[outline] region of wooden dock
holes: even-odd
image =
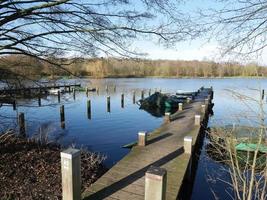
[[[166,169],[167,173],[166,200],[172,200],[177,199],[183,182],[186,177],[188,177],[188,171],[187,169],[190,162],[190,154],[186,154],[184,151],[184,136],[193,136],[193,146],[195,145],[200,132],[206,124],[208,113],[208,105],[210,105],[210,101],[205,100],[208,96],[212,99],[213,93],[212,89],[206,88],[202,88],[196,97],[194,101],[185,105],[182,111],[178,111],[170,117],[172,121],[163,123],[162,126],[149,135],[146,146],[134,146],[129,153],[91,186],[82,195],[84,200],[93,200],[108,199],[112,200],[116,199],[125,200],[144,200],[145,190],[145,174],[150,166],[154,166]],[[195,115],[201,115],[201,125],[195,125]],[[203,113],[202,104],[206,104],[206,108]]]

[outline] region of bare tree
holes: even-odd
[[[102,0],[98,1],[80,0],[2,0],[0,4],[0,55],[20,54],[35,57],[42,60],[64,55],[78,55],[95,56],[101,52],[109,55],[128,56],[136,53],[134,49],[128,48],[132,40],[141,36],[150,36],[150,39],[154,37],[163,41],[167,41],[184,40],[187,36],[194,37],[199,33],[184,24],[188,24],[188,20],[178,11],[175,1],[169,0],[165,1],[157,0]],[[156,21],[160,18],[161,22]]]
[[[242,126],[230,128],[217,128],[212,131],[210,135],[211,141],[211,145],[208,149],[209,155],[216,158],[216,160],[227,164],[226,171],[228,172],[231,181],[222,180],[231,186],[233,193],[229,195],[234,199],[250,200],[254,199],[263,200],[267,198],[267,165],[266,152],[263,151],[266,146],[265,141],[267,137],[266,132],[266,121],[265,123],[266,114],[264,108],[264,95],[263,91],[259,89],[258,91],[260,98],[244,95],[235,91],[231,91],[234,97],[245,104],[249,114],[244,115],[238,119],[244,119],[252,126]]]
[[[266,14],[267,12],[267,0],[222,0],[217,2],[211,7],[206,9],[202,9],[200,13],[201,18],[198,15],[198,20],[201,25],[207,27],[204,29],[210,31],[209,37],[215,38],[222,44],[223,50],[223,54],[230,54],[237,53],[234,55],[251,55],[255,56],[260,54],[264,48],[266,48],[267,42],[266,44],[267,18]]]

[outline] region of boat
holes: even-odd
[[[65,90],[62,88],[59,88],[55,89],[49,89],[48,92],[50,94],[56,95],[59,93],[57,92],[63,93]]]
[[[140,107],[141,109],[146,108],[177,108],[179,103],[184,103],[187,97],[173,94],[164,94],[159,92],[155,92],[155,93],[148,97],[139,101],[140,103]]]

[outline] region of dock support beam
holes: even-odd
[[[81,198],[81,166],[80,165],[81,161],[80,150],[70,148],[60,153],[62,154],[61,155],[61,165],[62,185],[62,194],[63,200],[80,200]]]
[[[138,146],[146,146],[147,140],[147,132],[143,131],[139,131],[141,132],[138,132]]]
[[[193,123],[197,126],[200,126],[201,122],[201,116],[199,115],[195,115],[195,123]]]
[[[167,173],[166,169],[161,168],[157,167],[151,166],[147,171],[145,175],[145,200],[166,200],[166,191],[167,177]]]

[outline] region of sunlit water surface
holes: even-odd
[[[148,96],[149,89],[153,92],[160,89],[164,92],[174,92],[178,90],[194,91],[198,89],[202,86],[208,87],[212,86],[214,90],[214,115],[210,121],[209,126],[226,125],[238,122],[245,123],[253,123],[240,118],[242,116],[253,113],[251,112],[243,112],[249,108],[233,96],[235,96],[230,90],[256,98],[260,97],[259,92],[251,89],[264,89],[267,85],[267,79],[171,79],[149,78],[129,78],[125,79],[112,79],[68,80],[63,82],[82,82],[83,85],[90,83],[94,86],[100,87],[99,95],[95,92],[90,92],[88,98],[84,92],[76,92],[75,101],[72,94],[64,94],[61,98],[60,104],[56,96],[49,96],[42,100],[42,106],[38,107],[38,100],[28,100],[20,101],[16,111],[13,110],[12,106],[4,106],[0,108],[1,124],[1,128],[13,128],[16,121],[16,117],[19,112],[24,112],[26,118],[27,134],[31,136],[40,132],[44,133],[48,133],[50,141],[56,139],[63,145],[67,146],[72,145],[86,148],[90,150],[104,154],[107,158],[105,162],[106,166],[110,167],[127,154],[129,150],[121,147],[136,140],[138,131],[151,131],[159,126],[162,122],[162,117],[157,117],[152,115],[144,110],[140,110],[138,104],[133,104],[133,91],[136,91],[136,101],[140,99],[142,90],[145,90],[145,96]],[[214,195],[219,196],[220,199],[227,199],[231,197],[222,188],[226,185],[219,181],[215,181],[219,176],[225,177],[225,173],[219,171],[221,166],[210,159],[206,155],[202,150],[196,175],[195,183],[193,188],[192,199],[214,199]],[[60,105],[65,105],[65,129],[61,129],[59,110]],[[91,119],[88,119],[86,104],[89,98],[91,101]],[[111,97],[111,105],[110,112],[107,112],[106,96]],[[121,107],[121,93],[125,94],[124,107]],[[108,93],[106,90],[106,85],[110,85]],[[256,109],[255,104],[250,104],[254,110]],[[9,122],[15,122],[11,126]]]

